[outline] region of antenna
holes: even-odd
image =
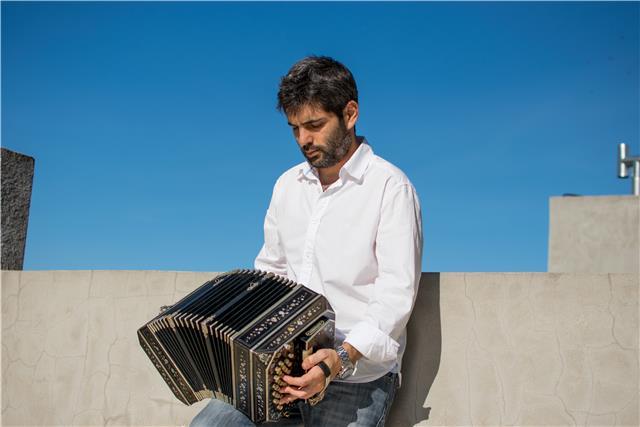
[[[618,146],[618,160],[617,164],[618,168],[618,178],[628,178],[628,168],[633,167],[632,188],[632,194],[636,196],[640,196],[640,157],[632,157],[628,155],[627,144],[621,142]]]

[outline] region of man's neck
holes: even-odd
[[[346,163],[356,151],[359,145],[359,139],[353,134],[351,138],[351,143],[348,151],[344,158],[334,165],[330,167],[317,169],[320,181],[323,186],[327,186],[335,182],[339,178],[339,174],[340,170]]]

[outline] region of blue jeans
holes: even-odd
[[[333,382],[328,386],[324,399],[315,406],[311,406],[303,401],[299,401],[303,419],[293,420],[284,419],[276,423],[265,423],[264,426],[276,425],[280,426],[335,427],[359,427],[383,427],[398,386],[398,374],[390,373],[369,383],[355,383]],[[232,406],[212,398],[209,403],[191,422],[190,427],[232,426],[245,427],[255,426],[247,417]]]

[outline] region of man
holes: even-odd
[[[366,140],[354,133],[359,114],[357,87],[351,72],[339,62],[327,57],[307,57],[295,64],[282,79],[278,95],[278,108],[286,115],[297,143],[307,161],[286,171],[276,182],[264,224],[265,242],[255,262],[256,268],[285,276],[325,296],[336,313],[336,349],[321,349],[303,361],[304,376],[283,378],[288,385],[283,391],[281,403],[299,402],[306,426],[382,426],[399,383],[400,366],[406,339],[405,327],[413,307],[421,270],[422,238],[420,206],[415,190],[405,175],[397,168],[374,154]],[[248,425],[249,420],[238,412],[233,413],[214,400],[195,419],[192,425],[211,422]],[[309,401],[320,401],[314,407]]]

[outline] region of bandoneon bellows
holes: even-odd
[[[255,422],[272,421],[297,414],[296,404],[279,405],[280,389],[284,384],[282,376],[287,374],[297,376],[304,374],[301,365],[303,358],[320,348],[334,348],[334,313],[324,297],[299,284],[277,275],[256,270],[236,270],[217,276],[162,312],[138,330],[140,344],[176,397],[188,405],[209,397],[217,398],[233,405]]]

